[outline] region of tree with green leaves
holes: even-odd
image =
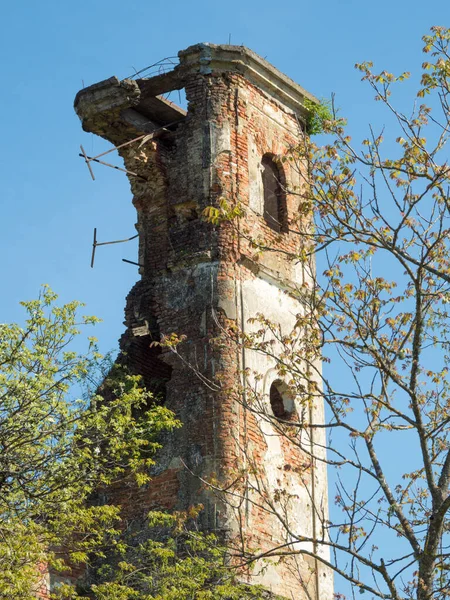
[[[272,425],[273,434],[285,438],[314,462],[326,462],[335,486],[334,509],[330,518],[316,507],[321,533],[319,540],[303,535],[288,521],[285,497],[267,497],[263,468],[247,457],[251,471],[247,475],[246,494],[267,514],[276,515],[289,543],[264,551],[264,556],[278,561],[297,554],[312,556],[338,574],[337,597],[343,577],[353,598],[363,594],[388,600],[436,600],[450,597],[450,173],[448,150],[450,130],[450,29],[435,26],[423,39],[426,59],[418,88],[408,109],[396,108],[395,90],[409,80],[409,72],[397,76],[384,70],[377,74],[369,62],[355,65],[372,89],[378,104],[386,109],[384,131],[372,129],[359,146],[346,133],[346,122],[332,106],[330,112],[309,106],[316,133],[320,130],[328,136],[322,146],[305,135],[299,145],[281,159],[296,164],[303,183],[297,188],[284,190],[298,197],[300,213],[289,222],[290,230],[298,232],[302,248],[289,259],[302,264],[307,276],[296,294],[303,307],[292,332],[284,332],[263,314],[253,316],[255,327],[228,337],[238,345],[271,357],[291,396],[297,399],[298,412],[287,420],[270,412],[270,405],[257,386],[261,374],[244,372],[247,384],[245,397],[240,389],[230,391],[250,411]],[[240,220],[244,209],[224,203],[218,208],[210,208],[204,216],[214,223]],[[326,406],[326,423],[312,423],[305,408],[323,399]],[[311,435],[316,430],[326,430],[326,456],[311,449]],[[263,555],[245,546],[240,554],[243,564],[255,564]],[[260,238],[251,240],[256,253],[277,252],[277,247]],[[224,489],[222,498],[237,507],[242,487]],[[252,237],[243,220],[235,232]]]
[[[202,531],[196,526],[197,518],[203,507],[199,506],[182,513],[176,512],[171,513],[151,511],[143,527],[117,534],[115,546],[99,561],[93,565],[90,581],[79,587],[78,593],[74,594],[72,589],[61,586],[59,598],[81,600],[243,600],[260,600],[267,597],[259,586],[250,586],[240,583],[237,568],[231,564],[229,551],[215,533]]]
[[[74,340],[84,328],[95,323],[96,318],[78,316],[81,305],[76,301],[57,307],[56,295],[45,286],[37,300],[22,303],[27,314],[26,325],[0,324],[0,598],[33,598],[42,581],[42,572],[49,568],[56,572],[66,572],[69,566],[84,565],[92,552],[101,553],[105,542],[116,530],[119,514],[118,507],[88,505],[87,500],[93,491],[131,474],[141,483],[148,480],[148,470],[158,446],[158,432],[178,426],[174,416],[164,407],[151,404],[138,420],[134,416],[134,410],[149,403],[149,395],[139,387],[138,378],[116,371],[109,374],[109,384],[113,392],[107,403],[92,391],[92,383],[101,358],[96,349],[94,337],[88,338],[86,351],[82,354],[73,349]]]
[[[24,326],[16,324],[0,324],[0,599],[33,600],[40,595],[46,598],[105,600],[192,599],[259,598],[259,590],[240,587],[223,546],[214,534],[200,532],[195,525],[200,506],[185,513],[169,514],[153,511],[139,530],[128,531],[121,525],[121,506],[100,501],[98,492],[134,478],[136,488],[150,481],[149,472],[160,444],[160,434],[182,425],[170,411],[153,400],[152,395],[142,388],[139,377],[131,375],[123,368],[103,359],[97,350],[95,337],[87,337],[85,352],[80,352],[78,336],[98,319],[79,315],[82,305],[74,301],[58,307],[56,295],[45,285],[37,300],[22,303],[27,316]],[[45,583],[50,572],[52,583],[50,591]]]

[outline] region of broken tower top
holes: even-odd
[[[305,99],[318,103],[316,98],[253,51],[243,46],[203,43],[193,45],[178,53],[180,62],[173,70],[148,78],[119,80],[115,76],[81,90],[77,95],[75,101],[75,109],[86,130],[91,131],[90,121],[103,111],[122,110],[126,107],[132,107],[143,116],[161,125],[175,122],[184,118],[186,111],[160,96],[171,91],[184,88],[188,79],[196,74],[210,75],[237,72],[303,119],[307,116],[304,104]]]

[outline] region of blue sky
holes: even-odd
[[[3,6],[0,33],[2,64],[2,93],[0,97],[2,124],[0,199],[1,288],[0,321],[20,319],[19,300],[35,298],[41,283],[48,283],[66,300],[77,298],[87,303],[87,311],[104,319],[97,331],[103,350],[113,349],[122,330],[124,297],[138,276],[134,267],[121,262],[121,257],[136,259],[136,245],[130,244],[99,248],[94,271],[89,266],[93,227],[97,227],[99,241],[133,236],[135,216],[125,175],[103,167],[96,167],[97,180],[92,182],[78,153],[81,142],[90,153],[103,150],[103,142],[83,132],[73,109],[73,99],[78,89],[115,74],[121,78],[199,41],[231,42],[249,46],[317,96],[329,97],[333,91],[344,115],[348,116],[355,137],[363,137],[368,123],[377,119],[368,107],[371,95],[352,66],[355,62],[370,59],[382,68],[394,71],[417,70],[421,62],[421,36],[431,25],[449,23],[450,8],[445,0],[437,0],[426,7],[419,1],[339,2],[307,2],[288,0],[282,3],[251,0],[230,0],[224,4],[194,0],[184,2],[95,0],[70,2],[16,0]]]
[[[195,0],[184,2],[95,0],[70,2],[16,0],[3,6],[0,39],[2,62],[2,92],[0,100],[2,123],[0,202],[1,282],[0,321],[20,319],[19,300],[35,298],[41,283],[48,283],[66,300],[79,299],[87,303],[87,311],[104,319],[97,331],[103,350],[113,349],[122,330],[124,297],[138,276],[134,267],[121,262],[121,258],[136,259],[135,243],[99,248],[94,271],[89,266],[93,227],[97,227],[99,241],[133,236],[135,216],[125,175],[103,167],[96,167],[97,181],[92,182],[78,153],[81,142],[90,153],[103,150],[103,141],[83,132],[72,107],[77,90],[114,74],[121,78],[199,41],[230,42],[249,46],[317,96],[329,97],[333,91],[344,115],[348,115],[353,132],[364,132],[371,117],[367,105],[371,95],[353,68],[354,62],[369,59],[390,70],[415,70],[420,64],[421,35],[432,25],[449,22],[450,8],[445,0],[430,3],[424,12],[423,3],[382,1],[376,3],[345,1],[306,2],[290,0],[281,3],[247,0],[220,3]]]
[[[3,6],[0,27],[0,48],[2,59],[0,110],[2,117],[2,142],[0,146],[0,282],[0,323],[22,319],[19,300],[36,298],[41,283],[48,283],[66,301],[78,298],[87,304],[86,312],[103,318],[96,332],[104,352],[115,348],[123,329],[123,308],[126,294],[138,277],[136,268],[121,261],[122,257],[136,261],[136,243],[98,248],[95,269],[89,267],[93,229],[97,226],[99,242],[134,236],[135,215],[126,175],[96,165],[96,182],[92,181],[82,160],[78,156],[80,142],[89,153],[98,153],[106,147],[101,140],[83,132],[73,109],[73,99],[78,89],[114,75],[122,78],[196,42],[228,43],[246,44],[319,98],[334,94],[343,115],[348,117],[350,130],[356,141],[366,136],[369,123],[381,128],[384,122],[378,106],[371,102],[372,94],[353,67],[355,62],[374,60],[375,67],[399,73],[406,70],[413,72],[412,83],[405,86],[405,94],[417,80],[422,60],[420,38],[433,25],[450,25],[450,5],[447,0],[435,0],[426,4],[417,0],[339,1],[304,2],[300,0],[277,2],[246,0],[220,2],[192,1],[80,0],[76,2],[15,0]]]

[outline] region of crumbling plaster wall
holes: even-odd
[[[259,313],[278,325],[284,334],[289,334],[303,309],[298,292],[310,278],[310,274],[298,261],[287,259],[286,254],[299,254],[301,239],[296,232],[278,235],[271,230],[263,220],[262,183],[260,172],[261,158],[266,152],[280,158],[298,142],[299,124],[293,115],[256,88],[243,82],[236,82],[234,110],[228,127],[232,133],[231,157],[235,158],[229,168],[236,173],[234,196],[231,188],[226,198],[235,197],[246,207],[245,230],[238,238],[238,259],[233,265],[232,273],[225,267],[219,302],[227,317],[236,320],[238,327],[248,333],[260,327],[258,323],[251,325],[248,321]],[[276,435],[269,424],[251,414],[246,414],[244,423],[238,424],[238,430],[247,429],[247,439],[241,443],[236,455],[243,462],[250,456],[261,466],[262,476],[274,499],[280,491],[279,516],[288,520],[292,534],[310,537],[316,534],[322,535],[320,520],[327,517],[327,496],[325,463],[316,460],[312,469],[310,457],[289,446],[286,439]],[[278,593],[284,593],[297,588],[300,597],[306,592],[298,590],[300,572],[307,591],[312,594],[317,584],[317,578],[321,579],[321,588],[332,597],[332,578],[327,569],[307,558],[297,557],[283,567],[269,563],[261,577],[263,583]],[[291,540],[279,520],[270,517],[266,511],[256,508],[261,502],[254,493],[245,520],[246,533],[256,546],[266,549]],[[239,366],[250,371],[247,384],[251,389],[257,387],[255,374],[263,376],[260,392],[268,399],[270,384],[278,377],[275,361],[258,352],[244,349],[239,357]],[[281,164],[287,195],[288,218],[290,222],[297,220],[299,196],[288,191],[301,189],[302,174],[286,162]],[[256,257],[249,239],[261,237],[271,250]],[[306,418],[319,423],[323,422],[322,405],[318,400]],[[302,414],[301,399],[297,399],[297,414]],[[324,441],[317,438],[322,436],[316,432],[316,444]],[[318,513],[314,513],[312,506],[314,500]],[[298,232],[298,225],[291,227]]]
[[[302,307],[295,295],[286,292],[305,283],[304,269],[285,255],[298,253],[302,241],[298,233],[277,234],[264,223],[260,170],[261,157],[268,152],[280,158],[298,142],[299,122],[292,112],[239,73],[212,73],[192,75],[186,80],[187,116],[173,131],[139,146],[127,146],[119,150],[127,169],[138,175],[129,177],[138,217],[140,280],[129,294],[126,310],[126,332],[120,341],[124,361],[137,342],[148,348],[151,342],[173,332],[187,337],[179,350],[181,359],[165,349],[156,359],[170,367],[165,380],[166,403],[183,421],[183,429],[167,437],[150,486],[137,491],[131,484],[114,491],[116,500],[124,505],[131,520],[156,506],[182,509],[201,501],[205,506],[204,525],[237,535],[236,512],[202,486],[200,479],[216,474],[224,481],[244,465],[249,453],[263,466],[263,477],[272,494],[282,488],[289,496],[289,518],[296,533],[312,535],[317,525],[312,508],[312,487],[322,506],[326,506],[326,477],[323,465],[310,466],[310,459],[296,448],[290,448],[229,393],[240,380],[243,367],[262,374],[265,394],[275,374],[274,362],[253,351],[241,351],[225,333],[235,328],[248,329],[248,319],[260,311],[289,331]],[[312,560],[297,558],[280,565],[269,564],[258,579],[275,593],[302,598],[317,594],[318,576],[326,579],[321,598],[331,598],[329,574]],[[118,144],[137,135],[123,124],[123,111],[139,102],[131,83],[122,104],[101,111],[101,116],[84,119],[84,127]],[[242,525],[255,545],[263,549],[288,541],[277,520],[247,501]],[[246,218],[239,223],[224,223],[215,228],[200,218],[205,207],[217,204],[222,197],[230,204],[239,203],[246,209]],[[282,168],[286,184],[288,221],[297,219],[298,195],[288,192],[302,185],[301,175],[286,162]],[[131,368],[142,373],[151,358],[144,352],[130,361]],[[275,250],[256,256],[250,238],[260,238]],[[320,421],[322,407],[316,406],[311,417]],[[221,342],[212,345],[211,340],[220,338]]]

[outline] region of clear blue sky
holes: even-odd
[[[230,0],[226,2],[139,0],[81,0],[77,2],[17,0],[3,4],[0,27],[2,67],[0,110],[2,118],[0,153],[0,246],[0,323],[21,319],[18,301],[36,297],[41,283],[49,283],[65,302],[76,298],[87,303],[87,311],[104,319],[96,332],[103,350],[115,349],[122,330],[124,298],[138,276],[136,268],[121,262],[121,257],[136,260],[135,243],[98,248],[95,270],[89,268],[93,228],[97,226],[99,242],[133,236],[135,216],[125,175],[100,166],[96,167],[97,180],[93,183],[78,153],[81,142],[88,152],[98,153],[105,147],[100,140],[83,132],[73,109],[73,98],[79,89],[115,74],[121,78],[197,42],[228,43],[247,45],[318,97],[329,97],[334,91],[337,104],[348,118],[354,139],[364,138],[369,122],[382,127],[383,121],[370,99],[372,95],[353,67],[355,62],[374,60],[376,68],[399,72],[407,70],[417,74],[422,61],[420,37],[433,25],[450,25],[450,3],[446,0],[436,0],[426,3],[415,0],[379,0],[375,2],[344,0],[301,1]]]
[[[99,248],[94,271],[89,266],[93,226],[98,228],[99,241],[133,236],[135,216],[125,175],[97,166],[97,180],[92,182],[78,153],[81,142],[89,152],[103,149],[101,141],[83,132],[73,109],[73,99],[78,89],[115,74],[121,78],[193,43],[204,41],[219,43],[228,42],[249,46],[318,97],[336,93],[337,103],[349,118],[353,132],[363,134],[371,117],[367,104],[371,95],[353,68],[354,62],[370,59],[382,68],[396,71],[417,69],[420,64],[421,35],[433,24],[449,24],[450,6],[446,0],[424,3],[413,0],[367,2],[323,0],[319,2],[235,0],[220,3],[197,0],[186,2],[96,0],[71,2],[17,0],[3,4],[0,31],[2,70],[0,104],[2,119],[2,142],[0,146],[1,192],[0,247],[0,322],[19,319],[18,301],[36,297],[40,284],[47,282],[66,300],[77,298],[87,303],[89,312],[104,318],[97,331],[103,350],[113,348],[122,330],[124,297],[138,276],[134,267],[121,262],[121,257],[136,259],[136,246],[132,244]]]

